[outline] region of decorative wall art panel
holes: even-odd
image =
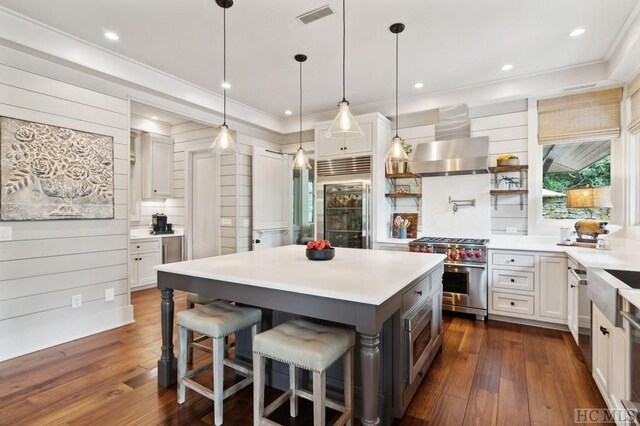
[[[114,156],[113,137],[6,117],[0,117],[0,221],[11,221],[75,219],[114,219]]]

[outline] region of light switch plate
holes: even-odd
[[[517,227],[506,227],[506,233],[517,233]]]
[[[77,308],[81,307],[82,303],[82,295],[80,294],[76,294],[78,295],[72,295],[72,308]]]
[[[243,225],[243,227],[248,228],[250,226],[250,222],[249,219],[244,218],[242,223]]]
[[[12,239],[12,227],[10,226],[3,226],[1,227],[0,228],[0,241],[11,241]]]
[[[107,288],[109,289],[105,289],[105,302],[114,301],[115,295],[115,293],[114,288]]]

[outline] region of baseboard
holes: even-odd
[[[488,320],[512,323],[556,330],[563,331],[569,331],[568,326],[564,324],[544,322],[545,321],[531,320],[514,317],[498,315],[494,314],[488,314]]]

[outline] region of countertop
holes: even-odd
[[[130,240],[142,240],[155,239],[165,237],[183,236],[184,234],[183,229],[179,228],[174,228],[174,234],[165,234],[157,235],[149,234],[149,229],[134,229],[130,230]]]
[[[632,304],[637,308],[640,309],[640,290],[632,289],[619,289],[618,291],[620,295],[630,302]]]
[[[158,271],[218,280],[260,287],[266,287],[303,294],[376,305],[380,305],[405,287],[414,280],[444,261],[445,255],[341,248],[336,248],[335,258],[329,261],[310,261],[305,257],[305,246],[291,245],[287,246],[155,266]]]

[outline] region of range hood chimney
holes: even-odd
[[[435,141],[418,144],[412,161],[413,173],[424,177],[471,174],[488,173],[488,161],[489,141],[488,137],[470,137],[470,123],[468,117],[467,106],[463,104],[439,109],[440,120],[435,126]]]

